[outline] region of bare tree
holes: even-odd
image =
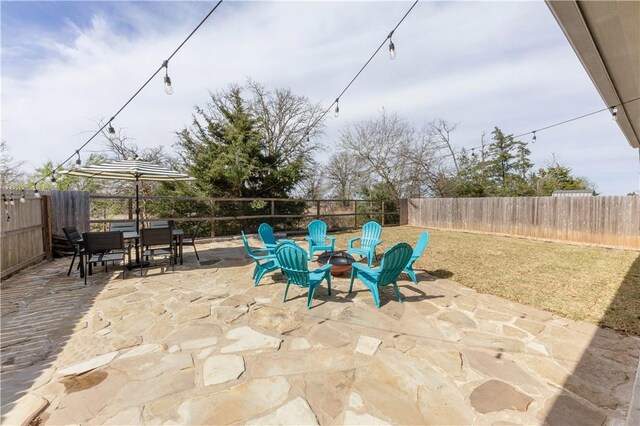
[[[326,198],[326,185],[324,174],[314,173],[321,168],[316,163],[316,167],[310,168],[311,172],[306,174],[306,176],[297,185],[297,191],[302,198],[313,199],[317,199]]]
[[[325,167],[324,172],[326,176],[327,182],[331,187],[330,195],[334,198],[346,200],[351,199],[356,197],[356,193],[363,179],[362,169],[357,161],[355,163],[347,151],[341,151],[331,155],[329,159],[328,163]]]
[[[448,197],[453,196],[453,179],[455,175],[449,156],[443,156],[437,140],[429,132],[423,132],[420,137],[410,151],[408,162],[412,165],[412,169],[414,173],[412,180],[414,186],[410,195],[416,197],[427,195],[438,197]]]
[[[247,84],[247,88],[251,96],[249,107],[250,111],[256,119],[257,129],[266,139],[266,154],[278,159],[285,165],[302,158],[306,162],[311,161],[311,154],[320,147],[316,139],[323,133],[324,127],[320,119],[323,110],[319,103],[312,104],[307,97],[295,94],[288,88],[278,88],[271,91],[266,90],[262,84],[249,80]]]
[[[10,154],[8,145],[4,139],[0,143],[0,187],[9,187],[14,185],[23,181],[25,176],[22,167],[26,162],[15,160]]]
[[[428,123],[425,129],[425,131],[433,145],[438,150],[445,150],[451,158],[455,167],[456,173],[459,173],[460,169],[458,163],[457,154],[451,142],[451,134],[456,128],[458,124],[457,123],[453,124],[441,119],[437,119]]]
[[[408,122],[394,113],[389,113],[382,109],[379,117],[353,123],[342,132],[340,145],[349,155],[352,164],[361,164],[363,172],[372,183],[385,183],[393,193],[394,197],[399,198],[407,194],[408,188],[412,186],[412,180],[416,175],[411,159],[412,148],[416,139],[416,132]]]

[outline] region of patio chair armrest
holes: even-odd
[[[351,265],[353,269],[355,269],[359,271],[370,273],[374,273],[377,272],[373,269],[363,264],[359,263],[354,263]]]
[[[330,270],[332,266],[332,265],[328,263],[310,272],[317,273],[322,272],[326,272]]]
[[[312,240],[310,236],[305,236],[304,239],[310,243],[312,242]]]
[[[262,256],[253,255],[254,258],[258,260],[273,259],[277,258],[274,256],[276,255],[270,254],[266,255],[260,255]]]
[[[253,249],[251,250],[251,254],[257,256],[262,256],[273,255],[273,250],[269,250],[265,248],[266,249]]]
[[[332,236],[328,236],[327,239],[331,242],[335,242],[336,238],[337,237]]]
[[[382,240],[378,240],[380,239],[373,241],[372,247],[373,246],[375,246],[382,243]]]
[[[356,238],[351,238],[347,241],[349,249],[350,248],[352,248],[353,243],[356,241],[361,240],[361,237],[354,237]]]

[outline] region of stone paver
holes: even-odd
[[[85,287],[77,276],[66,277],[69,258],[43,263],[24,271],[2,283],[1,324],[2,424],[20,424],[34,420],[40,424],[471,424],[622,424],[627,416],[638,365],[640,339],[563,318],[493,296],[480,294],[451,281],[429,277],[416,286],[408,280],[399,282],[405,303],[398,303],[392,289],[381,293],[382,308],[376,309],[367,290],[347,295],[348,277],[332,279],[333,297],[319,291],[312,309],[306,309],[306,290],[292,288],[286,303],[281,302],[285,282],[281,273],[268,274],[256,288],[252,283],[253,264],[236,240],[199,245],[201,264],[187,248],[185,263],[172,272],[145,275],[96,273]]]

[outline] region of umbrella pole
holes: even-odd
[[[135,184],[136,202],[136,233],[140,234],[140,225],[139,216],[140,212],[139,203],[139,181],[137,175],[136,178]]]

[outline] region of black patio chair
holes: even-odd
[[[108,262],[115,264],[116,261],[122,261],[122,277],[124,280],[126,267],[125,260],[126,255],[123,235],[121,231],[112,231],[110,232],[86,232],[82,234],[85,255],[86,257],[85,265],[87,265],[87,271],[85,271],[85,286],[87,281],[87,276],[92,274],[92,264],[103,263],[105,266],[105,272],[108,272]]]
[[[174,248],[173,237],[171,228],[168,227],[164,228],[146,228],[141,230],[141,244],[144,250],[141,257],[147,261],[149,257],[160,256],[169,257],[169,262],[172,267],[172,271],[175,271],[174,258]],[[140,269],[142,277],[143,267],[141,265]]]
[[[74,251],[73,257],[69,268],[67,276],[69,276],[72,270],[76,257],[80,258],[79,260],[77,268],[80,269],[81,279],[84,275],[84,271],[83,258],[84,254],[83,241],[82,237],[75,226],[68,227],[63,227],[63,231],[68,240],[73,247]]]
[[[199,260],[199,256],[196,248],[195,241],[198,236],[199,230],[203,222],[199,221],[197,223],[193,233],[186,235],[184,235],[183,240],[183,244],[188,244],[192,246],[196,255],[198,262]]]

